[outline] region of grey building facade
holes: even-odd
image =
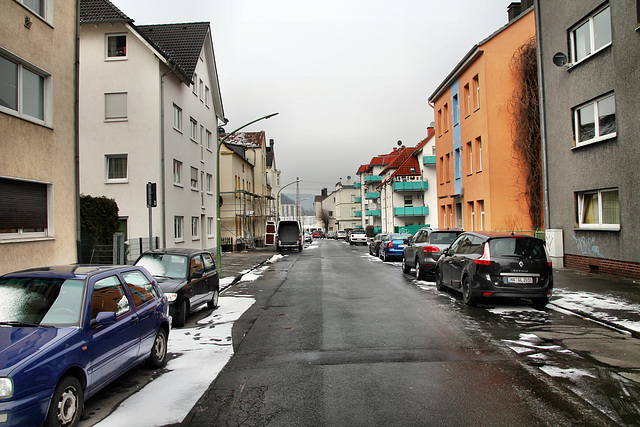
[[[541,75],[543,140],[546,147],[548,200],[546,213],[547,229],[561,229],[564,243],[564,266],[594,272],[640,277],[640,172],[640,107],[640,0],[580,0],[536,0],[536,15],[539,75]]]

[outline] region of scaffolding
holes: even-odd
[[[244,190],[238,190],[227,192],[220,192],[223,202],[220,209],[221,231],[222,238],[232,238],[232,250],[236,251],[250,248],[263,247],[265,243],[265,233],[266,221],[276,217],[275,198],[271,196],[264,196]]]

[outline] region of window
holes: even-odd
[[[444,104],[443,111],[443,118],[444,132],[447,132],[449,129],[449,117],[448,104]]]
[[[173,162],[173,182],[175,185],[182,186],[182,179],[183,163],[180,161],[174,159]]]
[[[604,9],[601,9],[594,14],[578,24],[570,33],[570,47],[571,59],[574,64],[585,59],[611,44],[612,40],[611,33],[611,24],[610,9],[607,5]]]
[[[129,271],[127,272],[123,272],[122,275],[126,285],[129,289],[135,306],[139,307],[147,302],[159,297],[159,295],[157,291],[144,274],[138,271]]]
[[[480,216],[481,214],[480,221],[480,231],[484,231],[485,229],[485,209],[484,200],[483,200],[478,201],[478,202],[480,210]]]
[[[198,240],[199,238],[199,217],[192,217],[191,220],[191,229],[192,239],[194,240]]]
[[[184,217],[182,216],[175,216],[174,219],[174,237],[176,241],[183,241],[184,239]]]
[[[472,80],[473,86],[474,90],[475,88],[475,93],[474,106],[476,110],[480,108],[480,91],[479,76],[475,75]]]
[[[474,202],[469,202],[468,204],[468,208],[470,213],[470,217],[471,231],[475,231],[475,213]]]
[[[437,120],[438,130],[440,135],[443,133],[444,129],[443,130],[442,113],[442,109],[439,109],[437,113]]]
[[[466,117],[470,115],[471,98],[470,87],[469,89],[469,84],[468,84],[464,86],[463,91],[464,100],[463,98],[464,107],[463,105],[464,110],[463,111]]]
[[[602,140],[611,138],[616,136],[615,103],[614,95],[609,95],[574,109],[574,121],[575,143],[577,146],[584,145]]]
[[[204,163],[204,139],[204,128],[201,124],[200,127],[200,137],[199,141],[200,145],[200,161]]]
[[[413,200],[411,196],[405,196],[404,201],[404,206],[413,206]]]
[[[206,133],[206,146],[207,150],[212,150],[212,133],[207,128]]]
[[[452,98],[452,106],[453,122],[453,126],[459,125],[460,110],[458,96],[458,94],[455,94]]]
[[[106,155],[106,181],[109,183],[122,183],[127,182],[127,154],[119,154],[117,155]]]
[[[191,189],[194,190],[198,190],[198,169],[191,167]]]
[[[444,177],[446,181],[446,182],[450,182],[451,178],[450,177],[450,155],[448,152],[444,157]]]
[[[207,193],[212,194],[213,189],[212,186],[213,182],[213,178],[212,174],[207,173],[206,178],[206,187]]]
[[[51,0],[17,0],[17,1],[48,22],[52,20],[51,11],[52,7],[49,7]]]
[[[204,92],[203,87],[203,82],[201,78],[199,81],[199,92],[198,90],[200,100],[203,101],[203,96]]]
[[[476,159],[475,163],[477,166],[477,172],[481,172],[483,168],[482,157],[482,142],[481,137],[477,137],[475,141],[476,141],[476,148],[477,146],[476,153]]]
[[[107,59],[126,59],[126,49],[127,39],[126,34],[118,34],[114,35],[106,35],[106,55]]]
[[[214,218],[212,217],[207,217],[207,237],[213,237],[214,223]]]
[[[204,97],[205,106],[209,107],[209,101],[210,93],[210,89],[205,84],[205,99]]]
[[[7,57],[0,56],[0,110],[29,120],[34,120],[41,123],[50,121],[50,103],[45,102],[51,91],[50,83],[51,79],[50,74],[31,65],[24,63],[18,58],[7,53]],[[0,49],[0,55],[5,51]]]
[[[461,163],[460,148],[456,148],[454,151],[454,178],[456,179],[460,179],[462,174],[461,165]]]
[[[609,189],[605,190],[599,190],[577,193],[578,211],[578,228],[590,228],[616,230],[620,230],[619,207],[619,197],[617,189]]]
[[[127,92],[121,93],[105,93],[105,121],[122,121],[127,119]]]
[[[91,320],[95,319],[98,313],[106,311],[115,312],[118,317],[130,311],[129,301],[120,280],[115,276],[109,276],[95,282],[91,299]]]
[[[197,138],[198,128],[197,121],[193,118],[191,116],[190,121],[190,139],[194,141],[195,142],[197,142]]]
[[[193,76],[193,81],[192,90],[193,94],[197,96],[197,88],[198,90],[197,84],[198,82],[197,75],[195,72]]]
[[[46,237],[48,233],[49,204],[48,200],[51,188],[51,184],[37,182],[0,178],[0,239],[13,238]]]
[[[467,175],[471,175],[473,172],[473,145],[471,141],[466,143],[467,160],[467,164],[466,171]]]
[[[182,109],[178,106],[175,104],[173,104],[173,128],[181,132],[182,132]]]

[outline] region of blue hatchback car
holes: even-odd
[[[398,259],[402,258],[404,248],[405,248],[412,236],[411,234],[399,233],[393,233],[386,236],[381,242],[379,248],[379,257],[385,262],[389,261],[392,257]]]
[[[144,268],[132,266],[91,266],[70,265],[26,270],[0,276],[0,425],[18,425],[73,426],[78,424],[85,401],[120,375],[144,360],[152,367],[159,368],[166,364],[170,320],[166,298],[151,276]]]

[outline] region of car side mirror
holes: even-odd
[[[201,271],[195,271],[197,272],[193,272],[191,276],[192,279],[198,279],[203,277],[203,272]]]
[[[442,255],[445,256],[447,256],[449,253],[449,249],[447,248],[448,249],[443,249],[442,251]]]
[[[100,326],[105,325],[112,324],[116,322],[116,312],[99,312],[95,319],[91,320],[91,328],[96,328]]]
[[[409,244],[411,243],[411,239],[405,239],[403,243],[405,244]]]

